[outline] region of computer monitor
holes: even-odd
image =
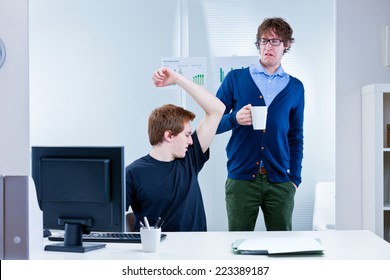
[[[37,146],[32,148],[32,176],[35,184],[39,206],[43,213],[43,227],[49,229],[64,230],[64,242],[45,246],[45,250],[67,252],[84,252],[102,248],[105,244],[82,243],[82,234],[94,231],[111,232],[125,232],[124,152],[124,147],[61,147]]]

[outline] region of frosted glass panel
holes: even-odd
[[[154,108],[164,103],[181,103],[180,93],[163,93],[154,87],[151,80],[152,73],[160,64],[161,56],[180,56],[180,26],[179,1],[129,1],[79,0],[75,1],[63,0],[31,0],[29,4],[30,62],[31,145],[126,145],[126,161],[129,162],[148,152],[150,148],[147,133],[147,118]]]

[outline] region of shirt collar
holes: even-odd
[[[262,74],[268,76],[278,76],[283,77],[287,75],[282,66],[283,65],[280,65],[275,73],[271,75],[268,74],[262,64],[261,64],[259,59],[255,62],[257,63],[252,64],[250,68],[251,68],[251,73],[254,74]]]

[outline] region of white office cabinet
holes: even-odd
[[[373,84],[362,87],[362,177],[363,191],[362,195],[363,209],[363,229],[367,229],[390,242],[390,147],[388,137],[388,129],[387,125],[390,124],[390,84]]]

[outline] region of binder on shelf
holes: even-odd
[[[387,124],[387,147],[390,148],[390,124]]]
[[[0,218],[0,229],[1,227],[0,234],[0,260],[4,260],[4,218],[4,180],[2,175],[0,175],[0,207],[1,211]]]
[[[4,232],[3,259],[8,260],[23,260],[29,258],[29,208],[28,201],[29,197],[28,182],[28,176],[3,176],[3,192],[4,226]]]

